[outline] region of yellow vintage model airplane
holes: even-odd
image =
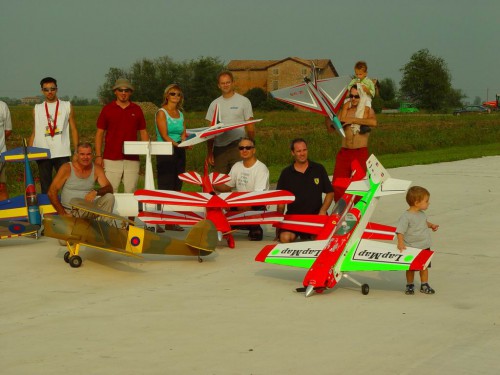
[[[46,215],[43,220],[45,236],[65,241],[68,249],[64,256],[64,260],[73,268],[81,267],[82,259],[79,255],[80,246],[84,246],[132,257],[143,258],[138,254],[159,254],[174,255],[197,256],[199,261],[202,261],[201,256],[209,255],[214,251],[218,241],[217,232],[213,223],[208,220],[203,220],[193,227],[184,240],[173,239],[167,236],[162,236],[142,228],[134,226],[132,220],[97,209],[91,203],[81,199],[74,198],[70,201],[74,216]]]

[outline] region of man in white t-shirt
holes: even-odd
[[[238,150],[240,155],[241,161],[234,164],[229,173],[231,179],[227,184],[217,185],[215,189],[222,192],[228,192],[234,189],[239,192],[260,191],[269,190],[269,170],[265,165],[256,158],[255,142],[251,138],[245,137],[240,139],[238,146]],[[263,229],[259,226],[249,226],[249,239],[253,241],[260,241],[263,237]],[[238,211],[259,210],[266,208],[262,206],[254,206],[252,207],[237,207]]]
[[[218,74],[218,86],[221,91],[222,95],[213,101],[210,105],[205,118],[210,123],[214,115],[216,104],[219,109],[220,121],[225,124],[230,124],[249,120],[253,119],[253,113],[251,104],[249,99],[235,92],[233,74],[229,71],[224,71]],[[207,157],[209,164],[214,166],[215,171],[221,173],[228,173],[233,165],[239,160],[238,147],[239,140],[246,135],[251,139],[255,139],[255,128],[253,123],[245,126],[222,133],[211,140],[207,141],[208,153]]]
[[[6,152],[6,142],[12,132],[12,126],[10,112],[7,104],[0,100],[0,152]],[[0,200],[8,199],[8,192],[6,182],[6,163],[0,163]]]

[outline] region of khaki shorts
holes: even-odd
[[[114,160],[104,159],[104,168],[105,174],[107,178],[110,182],[113,188],[113,192],[117,193],[123,176],[123,184],[125,193],[134,193],[137,188],[137,185],[139,176],[140,162],[131,160]]]

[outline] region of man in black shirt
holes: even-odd
[[[295,201],[287,205],[287,214],[316,214],[325,215],[333,200],[333,189],[325,168],[320,164],[308,160],[308,153],[306,141],[300,137],[292,141],[290,147],[292,156],[294,157],[294,163],[282,170],[276,189],[291,191],[295,196]],[[280,231],[279,236],[279,241],[283,243],[292,242],[296,240],[297,236],[307,237],[300,233],[287,231]],[[278,212],[285,213],[285,205],[277,205]],[[322,198],[322,193],[326,194],[324,201]]]

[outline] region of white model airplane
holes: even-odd
[[[304,83],[297,85],[272,91],[271,95],[278,100],[314,112],[318,113],[330,118],[334,128],[345,138],[345,134],[342,125],[336,114],[342,105],[347,94],[347,86],[352,78],[346,76],[324,79],[317,79],[316,74],[316,69],[314,63],[311,63],[311,78],[304,78]]]
[[[251,124],[254,124],[261,121],[263,119],[258,119],[246,121],[230,124],[223,124],[220,120],[220,115],[218,105],[216,105],[213,117],[211,121],[211,125],[209,127],[205,127],[192,129],[187,129],[188,138],[179,144],[179,147],[185,147],[192,146],[199,143],[206,141],[213,138],[218,135],[227,131]]]

